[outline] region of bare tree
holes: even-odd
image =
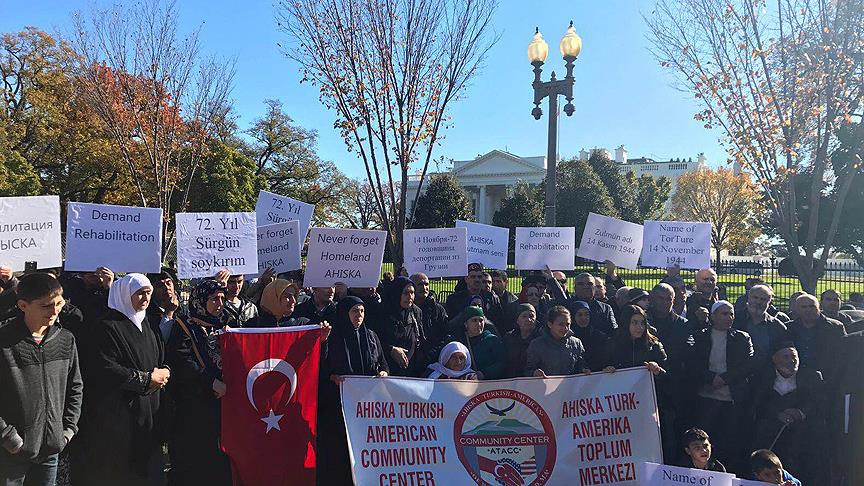
[[[802,287],[812,293],[835,241],[841,213],[855,173],[862,171],[860,162],[835,174],[829,160],[837,145],[837,133],[843,124],[860,122],[864,53],[864,0],[659,0],[653,15],[647,17],[656,58],[677,74],[680,89],[693,93],[704,107],[694,118],[704,122],[706,128],[721,128],[731,158],[753,175],[762,190],[770,215],[798,269]],[[796,203],[796,178],[813,177],[806,187],[811,205],[806,217]],[[837,195],[836,206],[830,211],[820,211],[820,194],[827,186]],[[830,217],[830,224],[819,224],[819,217]],[[806,234],[798,233],[806,222]]]
[[[402,262],[402,232],[413,216],[406,213],[406,199],[412,197],[415,206],[435,147],[447,122],[447,109],[462,93],[496,39],[491,33],[491,19],[498,2],[493,0],[283,0],[277,4],[277,23],[292,41],[285,54],[300,64],[304,78],[319,88],[322,102],[337,113],[335,125],[351,151],[357,151],[363,161],[381,223],[389,233],[388,246],[398,267]],[[418,190],[410,195],[407,187],[410,164],[420,163]]]
[[[178,13],[174,3],[157,0],[145,0],[126,7],[117,5],[107,10],[93,9],[87,16],[77,12],[73,18],[74,28],[69,40],[78,57],[75,70],[84,95],[94,108],[119,149],[143,206],[162,208],[164,213],[163,250],[169,248],[174,236],[168,237],[172,213],[186,208],[189,188],[202,155],[206,149],[206,141],[222,118],[234,73],[233,63],[201,58],[198,30],[185,35],[178,32]],[[175,189],[183,193],[182,201],[175,200]]]

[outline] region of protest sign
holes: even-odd
[[[515,256],[516,268],[522,270],[542,270],[547,266],[553,270],[572,270],[574,266],[575,238],[575,227],[538,227],[534,228],[516,227]]]
[[[312,228],[310,238],[304,276],[304,287],[331,287],[338,281],[349,287],[376,287],[380,279],[386,233],[386,231],[324,228]]]
[[[741,479],[735,478],[732,483],[733,486],[777,486],[767,482],[756,481]]]
[[[229,213],[176,213],[178,269],[178,277],[183,278],[197,278],[213,276],[221,270],[227,270],[232,274],[250,274],[258,272],[257,259],[257,231],[255,214],[248,212],[233,212]]]
[[[586,485],[603,484],[636,485],[640,479],[636,464],[647,461],[662,462],[662,455],[652,375],[644,368],[633,368],[610,374],[486,381],[410,379],[348,376],[340,389],[356,484],[465,484]]]
[[[506,270],[509,244],[509,229],[483,224],[457,220],[455,227],[464,227],[467,231],[467,250],[469,263],[481,263],[485,268],[489,268]]]
[[[69,202],[67,207],[66,248],[67,256],[64,267],[68,271],[93,271],[100,267],[106,267],[115,272],[126,273],[130,272],[155,273],[160,271],[162,255],[162,209]]]
[[[299,243],[299,221],[293,220],[291,221],[257,227],[258,275],[262,273],[269,268],[278,273],[301,269],[301,257]]]
[[[642,251],[642,265],[663,268],[677,266],[688,269],[695,269],[710,268],[711,255],[710,251],[712,227],[711,223],[695,222],[661,221],[645,221]]]
[[[26,262],[36,262],[36,267],[40,269],[63,266],[60,230],[60,208],[58,196],[26,196],[22,197],[0,197],[0,266],[8,267],[15,271],[24,271]]]
[[[277,194],[261,190],[259,194],[255,210],[258,225],[266,225],[294,220],[299,220],[298,246],[302,248],[309,230],[315,206],[310,204]]]
[[[577,254],[580,257],[600,262],[611,261],[620,267],[636,269],[642,247],[643,229],[641,225],[624,221],[590,212],[588,217]]]
[[[416,229],[404,231],[403,244],[404,264],[409,274],[421,272],[431,278],[436,277],[444,277],[463,276],[467,275],[468,258],[467,251],[467,228],[455,228]]]
[[[646,462],[642,465],[639,485],[644,486],[675,486],[686,485],[719,486],[733,486],[736,479],[734,474],[723,473],[698,469],[693,469],[659,464],[651,462]]]

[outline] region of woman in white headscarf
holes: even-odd
[[[168,382],[170,372],[164,364],[164,350],[162,342],[147,321],[146,312],[153,288],[145,275],[133,273],[113,282],[108,301],[109,311],[96,326],[93,334],[92,351],[92,378],[86,383],[85,410],[73,465],[74,483],[99,486],[104,485],[153,485],[162,483],[159,450],[160,402],[162,390]]]
[[[438,362],[433,363],[428,366],[426,377],[436,379],[453,379],[474,380],[478,379],[477,373],[471,368],[471,356],[468,348],[463,344],[457,341],[454,341],[447,344],[440,352]]]

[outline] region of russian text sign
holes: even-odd
[[[270,267],[276,274],[301,269],[301,254],[299,244],[299,221],[293,220],[287,222],[257,227],[258,275]]]
[[[509,241],[509,229],[485,224],[456,220],[456,228],[463,227],[467,229],[467,250],[469,263],[480,263],[486,268],[506,270],[507,264]]]
[[[24,271],[26,262],[36,262],[39,269],[63,266],[60,227],[60,205],[58,196],[25,196],[23,197],[0,197],[0,266],[10,267],[15,271]]]
[[[467,275],[468,258],[467,249],[467,231],[465,227],[454,228],[416,229],[404,230],[403,243],[404,265],[409,274],[421,272],[431,278],[436,277],[450,277]]]
[[[180,213],[176,215],[178,267],[178,277],[183,278],[197,278],[213,276],[221,270],[227,270],[232,274],[252,274],[258,272],[257,259],[257,230],[255,213],[245,212],[233,212],[231,213]]]
[[[642,245],[643,233],[643,227],[637,224],[593,213],[589,213],[578,251],[579,257],[601,262],[610,261],[621,267],[633,269],[637,268]]]
[[[307,252],[306,269],[304,275],[304,287],[331,287],[338,281],[349,287],[376,287],[380,279],[386,233],[386,231],[325,228],[312,228]]]
[[[256,203],[255,211],[258,225],[266,225],[294,220],[299,220],[299,246],[302,247],[309,230],[315,206],[310,204],[277,194],[261,190]]]
[[[712,227],[711,223],[699,222],[655,221],[645,221],[642,254],[642,265],[646,266],[663,268],[677,266],[688,269],[695,269],[710,268],[710,251]]]
[[[411,378],[347,377],[341,387],[342,403],[356,484],[454,484],[594,485],[599,484],[637,485],[639,477],[637,463],[662,461],[659,425],[652,377],[645,368],[633,368],[610,374],[486,381],[438,380]]]
[[[572,270],[574,266],[575,244],[575,228],[571,227],[516,227],[515,258],[516,268],[522,270],[543,270],[547,266],[553,270]]]
[[[736,479],[734,474],[723,473],[698,469],[693,469],[666,465],[649,462],[645,462],[641,468],[642,472],[639,485],[644,486],[678,486],[682,485],[727,486],[733,486]]]
[[[115,272],[126,273],[132,272],[147,273],[157,273],[161,270],[162,228],[162,209],[69,202],[67,207],[66,248],[67,257],[63,269],[70,271],[93,271],[100,267],[106,267]]]

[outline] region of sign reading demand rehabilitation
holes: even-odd
[[[71,202],[67,204],[66,258],[65,269],[71,271],[92,271],[100,267],[106,267],[119,273],[135,272],[146,273],[159,271],[161,266],[162,224],[162,209]]]

